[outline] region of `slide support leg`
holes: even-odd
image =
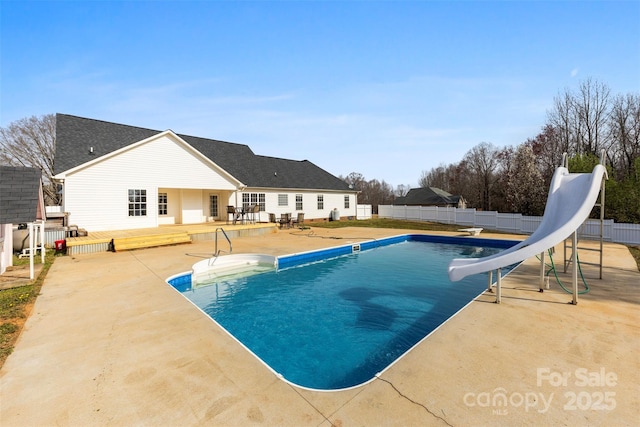
[[[499,304],[501,303],[501,270],[499,267],[496,271],[497,278],[496,283],[496,303]]]
[[[572,279],[573,293],[572,304],[577,306],[578,300],[578,287],[577,278],[578,274],[577,245],[577,230],[573,232],[572,239],[573,250],[572,257]]]
[[[544,292],[544,285],[545,265],[545,252],[541,252],[540,257],[540,271],[539,286],[539,290],[540,292]]]

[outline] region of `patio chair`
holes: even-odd
[[[226,223],[229,224],[229,216],[230,214],[233,221],[234,225],[235,224],[236,216],[235,217],[236,210],[234,206],[227,206],[227,218]]]
[[[296,226],[302,228],[304,223],[304,213],[298,213],[296,219],[292,219],[291,222],[291,226],[294,227]]]
[[[251,207],[252,218],[252,222],[255,224],[256,222],[260,222],[260,205],[257,204]]]
[[[286,214],[282,214],[279,221],[279,226],[281,229],[286,226],[288,228],[290,227],[291,215],[290,213],[284,213]]]

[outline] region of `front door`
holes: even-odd
[[[209,218],[213,220],[215,220],[219,219],[219,210],[218,195],[216,194],[210,194],[209,197]]]

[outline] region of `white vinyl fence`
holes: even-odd
[[[507,214],[494,211],[477,211],[473,209],[460,209],[453,207],[380,205],[378,209],[378,217],[418,221],[426,221],[460,225],[466,227],[478,227],[517,234],[532,234],[541,223],[542,217],[530,216],[524,216],[520,214]],[[612,220],[603,220],[603,237],[604,241],[634,245],[640,245],[640,224],[634,224],[616,223]],[[578,233],[581,238],[599,239],[600,233],[600,221],[588,219],[580,228]]]
[[[372,215],[372,205],[368,204],[369,205],[359,204],[357,206],[357,213],[356,217],[358,220],[362,220],[371,219]]]

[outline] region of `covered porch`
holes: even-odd
[[[157,222],[159,226],[164,225],[195,224],[224,221],[228,220],[227,205],[239,206],[241,202],[239,192],[220,189],[170,188],[157,188]]]

